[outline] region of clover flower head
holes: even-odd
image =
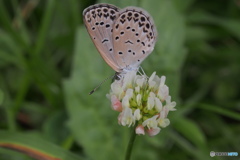
[[[171,101],[171,97],[169,94],[169,87],[165,84],[166,78],[165,76],[158,77],[155,71],[149,78],[145,75],[137,75],[135,71],[128,72],[118,80],[115,80],[111,85],[110,93],[106,96],[111,100],[112,109],[120,112],[118,119],[119,125],[131,127],[136,125],[135,132],[140,135],[140,134],[145,135],[146,132],[150,136],[155,136],[160,132],[161,128],[165,128],[170,124],[170,120],[167,118],[169,111],[175,111],[176,102]]]

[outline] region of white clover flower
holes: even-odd
[[[175,111],[176,102],[172,102],[169,93],[169,87],[165,84],[166,78],[165,76],[158,77],[155,71],[148,79],[146,75],[136,75],[136,71],[131,71],[133,72],[128,72],[118,80],[116,80],[112,83],[110,92],[107,96],[111,101],[113,109],[120,112],[118,119],[119,124],[123,126],[128,126],[128,127],[136,125],[135,132],[140,135],[140,134],[145,135],[146,132],[150,136],[155,136],[160,132],[161,128],[165,128],[170,124],[170,120],[167,118],[169,111]]]

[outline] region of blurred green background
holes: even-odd
[[[123,160],[129,138],[130,128],[118,126],[117,119],[118,113],[112,110],[109,101],[106,96],[110,88],[110,80],[102,85],[91,97],[87,94],[104,79],[109,76],[114,74],[113,70],[103,61],[90,39],[82,20],[82,12],[84,8],[96,3],[110,3],[122,8],[129,6],[136,6],[144,8],[151,14],[156,24],[159,36],[154,52],[141,64],[148,76],[155,70],[159,76],[166,75],[166,82],[170,89],[170,94],[173,100],[177,102],[177,111],[169,113],[171,124],[154,137],[138,136],[133,151],[132,159],[145,160],[157,160],[194,159],[198,160],[217,159],[221,160],[238,158],[240,157],[209,157],[210,151],[221,152],[240,152],[240,50],[240,0],[112,0],[100,1],[84,0],[0,0],[0,139],[0,145],[5,141],[24,145],[41,150],[52,155],[59,156],[63,159],[82,159],[103,160],[110,159]],[[23,154],[0,147],[0,160],[28,160],[33,159]]]

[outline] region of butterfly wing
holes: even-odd
[[[151,53],[154,48],[156,42],[157,32],[155,28],[154,23],[151,17],[147,12],[140,8],[134,7],[127,7],[119,11],[119,15],[115,22],[113,26],[113,38],[114,54],[114,58],[118,65],[121,69],[134,70],[138,69],[139,66],[144,59]]]
[[[107,4],[96,4],[98,5],[94,5],[90,6],[83,11],[84,22],[88,32],[97,49],[102,57],[110,67],[114,69],[116,72],[120,72],[119,67],[115,61],[113,52],[112,33],[113,29],[113,25],[115,21],[118,16],[119,9],[115,6]]]

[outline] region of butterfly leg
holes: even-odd
[[[139,69],[138,72],[140,75],[145,75],[143,76],[148,77],[141,66],[139,66],[140,71]]]

